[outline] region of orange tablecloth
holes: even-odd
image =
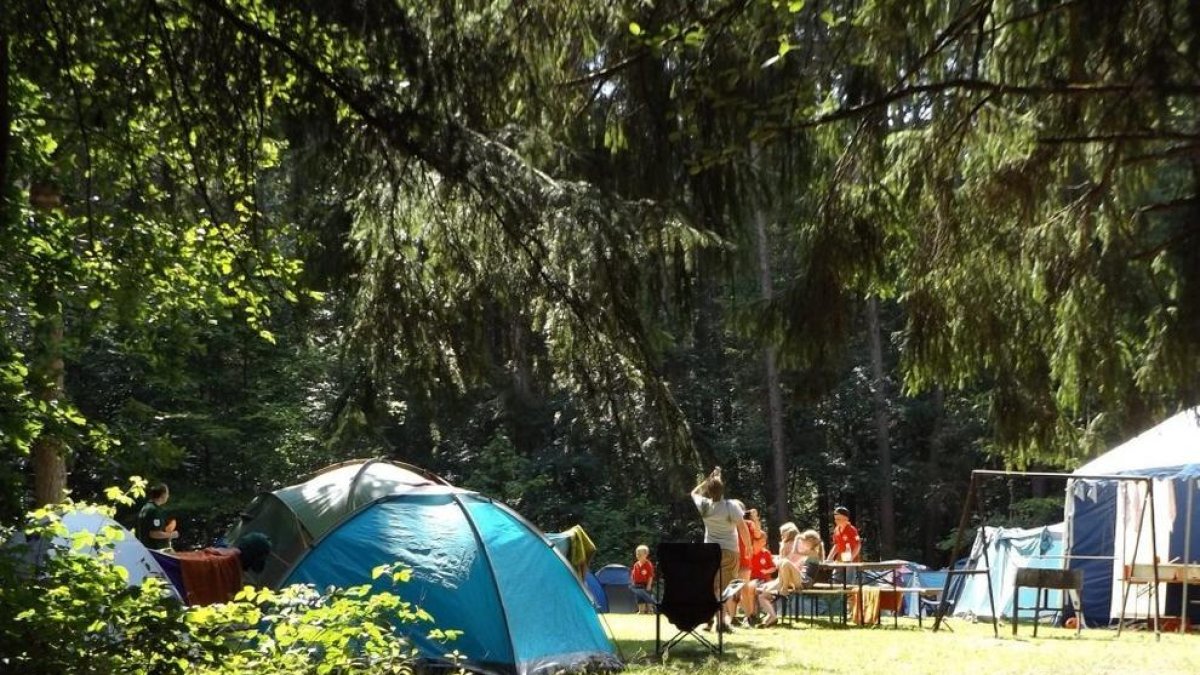
[[[852,621],[860,625],[872,625],[879,621],[881,611],[887,611],[898,612],[902,603],[903,589],[879,588],[865,587],[863,591],[863,600],[860,607],[857,590],[852,590],[847,597],[852,609]]]
[[[174,554],[179,560],[188,605],[205,605],[230,601],[242,587],[242,574],[239,552],[235,549],[208,548],[199,551],[179,552]]]

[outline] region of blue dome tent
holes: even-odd
[[[397,629],[403,632],[427,661],[445,661],[450,652],[459,652],[466,668],[478,672],[505,675],[538,675],[571,670],[622,668],[579,579],[542,533],[507,506],[479,494],[435,480],[409,481],[358,505],[309,543],[282,577],[279,586],[300,583],[343,587],[367,584],[395,594],[432,614],[437,629],[463,631],[459,638],[445,644],[428,638],[429,624],[398,623]],[[392,564],[413,571],[410,581],[393,585],[387,576],[372,580],[372,569]],[[380,462],[367,462],[360,467],[362,472],[381,471]],[[355,484],[374,483],[357,474],[347,477]],[[292,493],[328,494],[330,490],[296,490]],[[243,530],[257,530],[252,519],[238,526]],[[328,483],[328,475],[320,474],[313,481]],[[287,521],[271,516],[270,523]]]

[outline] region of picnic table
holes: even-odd
[[[848,605],[854,605],[854,622],[860,625],[879,625],[881,621],[881,611],[886,610],[892,611],[896,627],[898,624],[899,610],[904,592],[910,592],[899,586],[899,571],[909,563],[903,560],[888,560],[884,561],[824,561],[820,563],[821,567],[840,573],[843,593],[848,597]],[[847,606],[843,605],[843,623],[847,622]],[[856,588],[850,588],[852,575]],[[869,590],[872,599],[866,600]]]

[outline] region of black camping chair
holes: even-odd
[[[696,631],[697,627],[711,621],[722,605],[716,593],[714,581],[720,570],[721,550],[716,543],[660,543],[657,548],[658,574],[662,582],[663,595],[656,607],[656,655],[660,655],[690,634],[715,654],[723,654],[723,632],[718,630],[717,645]],[[661,620],[664,615],[679,632],[663,644],[661,634]]]

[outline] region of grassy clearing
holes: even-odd
[[[764,629],[743,629],[726,636],[724,656],[718,659],[706,655],[696,641],[688,637],[660,662],[654,655],[655,620],[652,615],[602,615],[630,667],[629,673],[650,674],[792,675],[796,673],[835,673],[848,675],[938,673],[952,674],[978,672],[993,675],[1020,673],[1051,673],[1063,675],[1200,673],[1200,635],[1165,634],[1156,642],[1153,632],[1124,631],[1119,639],[1115,630],[1085,629],[1079,638],[1070,630],[1039,627],[1038,637],[1033,639],[1031,626],[1021,626],[1018,637],[1011,636],[1011,627],[1002,625],[999,639],[993,637],[991,623],[970,624],[960,620],[951,621],[952,631],[931,632],[929,620],[921,630],[915,620],[902,619],[897,629],[886,616],[883,628],[848,628],[819,622],[813,627],[806,621]],[[664,618],[662,625],[665,636],[675,632]]]

